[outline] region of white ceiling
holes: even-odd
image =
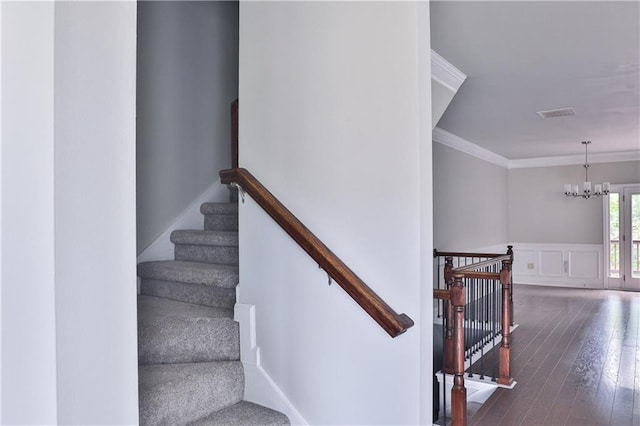
[[[433,49],[468,76],[439,122],[438,127],[511,160],[518,159],[579,154],[584,153],[581,140],[592,140],[589,153],[632,151],[640,151],[640,1],[492,1],[431,1],[431,40]],[[543,120],[535,112],[573,106],[577,115]]]

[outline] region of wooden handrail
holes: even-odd
[[[465,278],[485,280],[500,280],[500,274],[496,273],[477,271],[464,271],[462,272],[455,272],[461,275]],[[471,286],[475,283],[470,283]]]
[[[493,258],[483,261],[478,262],[468,265],[458,267],[453,269],[454,273],[458,272],[466,274],[468,272],[472,272],[478,269],[495,264],[500,263],[504,260],[511,260],[511,255],[500,255]]]
[[[391,337],[395,337],[403,333],[414,324],[413,320],[405,314],[398,314],[389,306],[372,290],[317,237],[301,222],[270,192],[248,171],[242,167],[220,171],[221,183],[226,184],[237,184],[280,225],[280,227],[292,237],[294,241],[314,259],[322,269],[352,297]]]
[[[504,253],[483,253],[461,252],[442,252],[434,249],[434,257],[448,257],[446,256],[455,257],[467,257],[488,258],[492,258],[499,257],[504,255]]]
[[[434,289],[433,292],[433,297],[434,299],[445,300],[449,300],[451,299],[451,295],[449,290],[439,289]]]

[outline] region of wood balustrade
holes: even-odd
[[[513,307],[513,302],[511,265],[513,257],[512,251],[505,255],[497,256],[487,260],[456,268],[451,269],[447,273],[447,266],[445,263],[445,278],[450,275],[449,281],[457,282],[455,280],[473,279],[496,280],[500,282],[501,286],[501,307],[500,311],[501,333],[501,341],[499,349],[497,383],[506,386],[512,386],[513,380],[510,375],[510,356],[511,342],[510,333],[513,317],[512,311]],[[501,269],[499,273],[488,272],[479,270],[495,264],[501,264]],[[455,354],[455,342],[444,347],[446,351],[449,346]],[[445,359],[450,359],[453,355],[445,353]],[[447,263],[451,262],[446,257]]]
[[[444,373],[454,375],[454,381],[451,398],[451,411],[452,423],[456,425],[466,424],[466,390],[464,390],[464,368],[465,358],[470,358],[474,348],[469,342],[465,342],[465,334],[475,326],[470,323],[465,331],[465,304],[473,307],[472,302],[488,298],[484,292],[476,289],[474,294],[474,286],[485,287],[488,282],[492,282],[498,293],[494,300],[500,301],[489,306],[481,306],[481,311],[493,307],[497,309],[491,317],[484,316],[480,322],[492,321],[493,317],[499,324],[496,336],[499,336],[499,346],[495,349],[497,353],[497,363],[493,376],[495,381],[502,386],[511,387],[514,383],[510,372],[511,344],[511,327],[514,322],[512,272],[513,250],[511,245],[505,254],[453,252],[439,252],[434,249],[434,257],[439,258],[444,257],[442,273],[445,288],[434,290],[434,298],[449,301],[444,308],[444,341],[443,345]],[[473,312],[468,312],[469,320],[473,317]],[[449,292],[448,298],[443,296]]]

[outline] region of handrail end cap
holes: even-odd
[[[390,336],[394,338],[404,333],[415,324],[413,320],[407,315],[403,313],[399,314],[397,318],[402,328],[399,329],[394,333]]]

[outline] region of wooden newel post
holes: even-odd
[[[453,347],[453,356],[454,354],[453,367],[454,380],[451,394],[451,416],[452,426],[466,426],[467,422],[467,397],[464,382],[464,315],[465,295],[463,275],[459,274],[455,274],[453,278],[453,284],[451,287],[451,305],[453,305],[454,316]]]
[[[453,374],[453,365],[454,367],[453,356],[454,352],[453,347],[453,326],[454,322],[453,309],[453,303],[451,300],[446,304],[445,321],[445,331],[444,354],[444,371],[448,374]],[[453,260],[452,256],[445,257],[444,275],[444,279],[447,290],[451,290],[453,282],[452,280]]]
[[[510,333],[511,305],[509,298],[511,290],[511,260],[502,260],[502,269],[500,273],[500,280],[502,287],[502,313],[501,317],[502,333],[502,338],[501,345],[499,349],[499,374],[496,382],[501,385],[511,386],[513,381],[510,374]]]
[[[509,299],[510,309],[510,321],[509,323],[512,327],[514,324],[514,320],[513,297],[513,283],[512,274],[510,274],[510,280],[511,278],[510,285]],[[510,256],[511,266],[513,265],[514,258],[513,247],[512,245],[508,245],[508,249],[506,254]]]

